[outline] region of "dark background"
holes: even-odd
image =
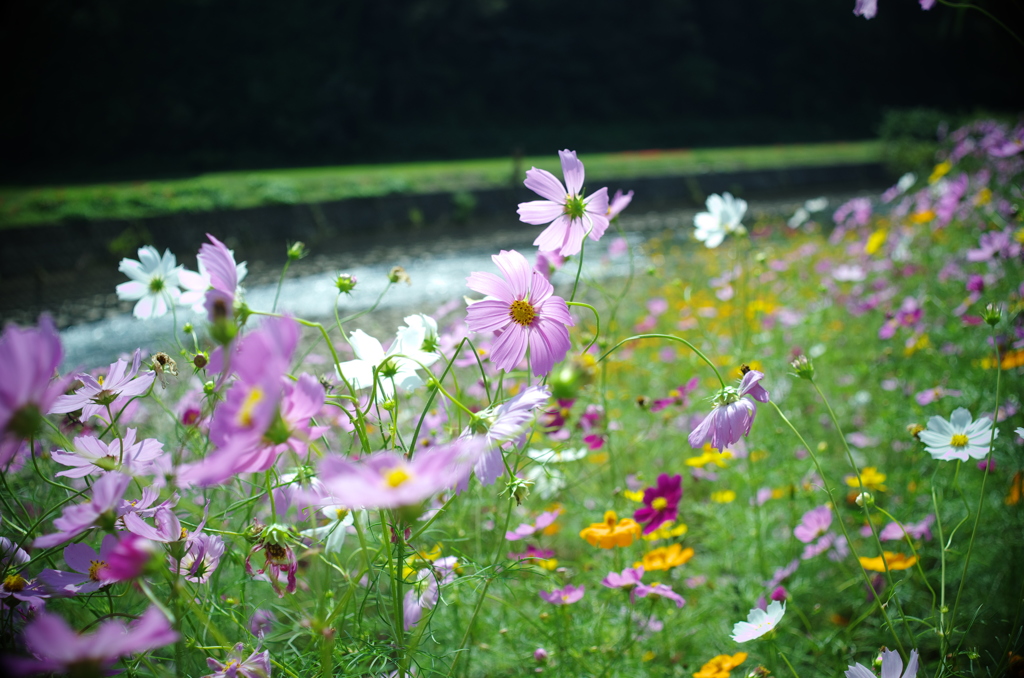
[[[162,177],[226,169],[548,153],[567,146],[584,152],[869,138],[876,135],[888,109],[925,106],[956,113],[1024,110],[1023,49],[981,13],[940,6],[923,13],[915,0],[879,0],[879,16],[869,21],[852,15],[854,0],[585,0],[166,0],[19,0],[0,8],[0,60],[4,71],[0,129],[0,181],[20,183]],[[1024,10],[1017,0],[979,2],[1022,34]]]

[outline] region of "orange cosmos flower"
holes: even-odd
[[[580,532],[580,536],[588,541],[591,545],[606,549],[610,549],[616,546],[624,547],[632,544],[634,540],[641,536],[641,527],[637,522],[630,518],[619,520],[615,511],[606,511],[604,521],[600,523],[594,523]]]
[[[901,553],[884,551],[884,563],[882,556],[876,557],[860,557],[859,560],[863,568],[870,571],[884,572],[887,564],[890,571],[908,569],[917,563],[917,556],[907,556]]]
[[[733,655],[718,655],[707,662],[697,673],[693,674],[694,678],[729,678],[731,670],[737,667],[745,661],[748,655],[742,651]]]
[[[693,548],[689,548],[683,549],[681,545],[677,543],[666,547],[661,547],[653,550],[647,553],[643,556],[643,560],[635,563],[633,567],[638,567],[643,566],[646,571],[663,570],[667,570],[685,563],[692,558],[695,552]]]

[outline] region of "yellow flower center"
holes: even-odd
[[[11,575],[5,578],[3,585],[4,589],[11,592],[20,592],[26,587],[28,583],[24,578],[16,574],[15,575]]]
[[[389,487],[396,488],[411,479],[411,477],[403,467],[396,467],[386,472],[384,478],[386,483]]]
[[[245,426],[251,426],[253,422],[253,411],[257,405],[264,397],[262,389],[257,386],[252,389],[246,397],[239,411],[238,418],[239,423]]]
[[[668,505],[667,499],[663,497],[658,497],[652,501],[652,508],[660,511],[665,509]]]
[[[510,306],[509,315],[514,321],[522,326],[529,326],[534,320],[536,316],[536,312],[533,306],[527,300],[515,300]]]
[[[968,446],[969,440],[967,436],[963,434],[954,434],[951,439],[950,446],[957,448],[962,448]]]
[[[103,561],[92,560],[89,568],[88,573],[90,580],[100,582],[100,578],[98,574],[99,570],[106,566],[106,563]]]

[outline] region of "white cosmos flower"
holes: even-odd
[[[347,532],[347,527],[354,525],[354,513],[346,507],[339,505],[326,505],[319,510],[325,518],[329,521],[323,525],[301,531],[300,535],[325,542],[325,553],[341,553]]]
[[[567,484],[566,475],[556,468],[534,465],[526,469],[523,474],[523,478],[532,485],[532,491],[537,493],[543,500],[550,500]]]
[[[785,613],[785,602],[781,604],[777,601],[773,601],[764,611],[756,607],[749,612],[747,621],[738,622],[734,625],[732,639],[736,642],[746,642],[760,637],[773,630]]]
[[[416,314],[403,318],[407,325],[399,328],[398,333],[398,340],[406,345],[416,338],[415,332],[422,332],[422,338],[421,345],[412,347],[427,353],[432,353],[436,351],[439,345],[438,325],[435,319],[424,314]]]
[[[698,213],[694,218],[695,232],[695,237],[704,243],[709,248],[715,248],[721,243],[727,234],[738,233],[744,233],[745,229],[741,222],[748,206],[746,201],[734,197],[727,192],[722,195],[712,194],[706,201],[707,212]]]
[[[413,391],[424,383],[417,373],[421,366],[429,367],[440,357],[436,354],[423,352],[420,348],[424,340],[424,328],[404,328],[386,353],[379,341],[360,330],[354,331],[349,338],[349,342],[358,358],[340,364],[340,373],[355,389],[372,388],[374,381],[374,369],[377,369],[378,378],[377,399],[379,403],[394,396],[396,385],[406,391]]]
[[[158,251],[153,246],[144,246],[138,250],[139,260],[122,259],[118,269],[132,280],[117,285],[116,290],[119,300],[137,301],[133,311],[133,316],[144,319],[159,317],[165,315],[170,307],[177,303],[181,293],[178,276],[182,268],[177,266],[175,256],[166,249],[162,258]]]
[[[569,462],[576,461],[587,456],[588,452],[587,448],[580,448],[576,449],[560,449],[562,450],[546,449],[538,450],[534,449],[530,449],[527,453],[530,458],[542,464],[552,463]]]
[[[990,441],[998,434],[998,428],[993,432],[993,421],[985,417],[972,422],[972,416],[968,410],[962,407],[955,410],[948,421],[938,416],[931,417],[925,430],[919,433],[919,438],[926,446],[925,450],[935,459],[947,461],[956,459],[965,462],[968,458],[983,459],[988,455]]]

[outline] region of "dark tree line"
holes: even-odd
[[[6,74],[0,118],[0,151],[4,181],[111,178],[251,167],[501,155],[515,152],[546,153],[567,145],[585,151],[863,138],[874,135],[887,107],[927,106],[960,112],[980,107],[1012,111],[1024,107],[1023,49],[981,15],[941,6],[923,13],[915,0],[880,0],[879,16],[870,22],[852,15],[853,0],[649,0],[627,3],[616,0],[177,0],[13,0],[0,11],[0,53]],[[981,1],[1021,33],[1024,13],[1016,0]]]

